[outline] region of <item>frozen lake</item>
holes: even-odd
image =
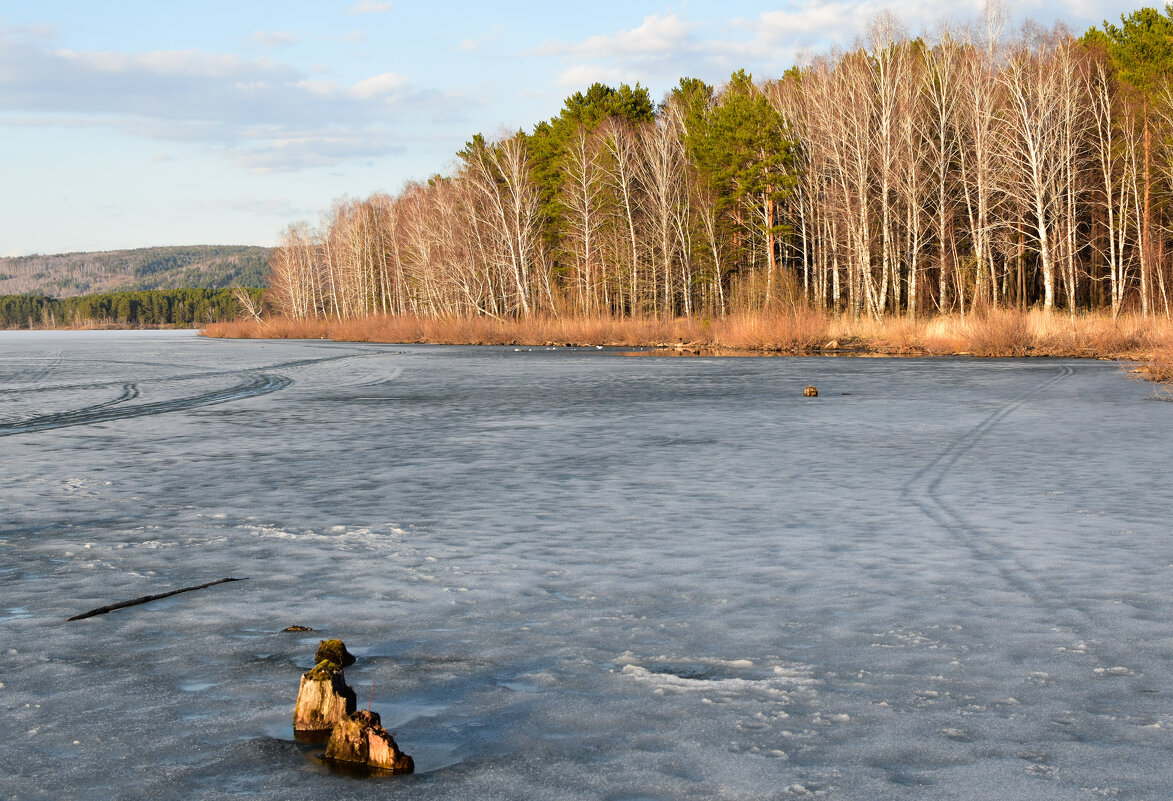
[[[1173,407],[1109,362],[976,360],[626,358],[611,352],[203,340],[186,333],[0,333],[0,720],[0,797],[15,799],[792,799],[1165,799],[1173,796],[1173,479]],[[363,707],[368,699],[418,767],[415,776],[363,780],[332,774],[292,737],[290,723],[300,673],[310,667],[318,638],[339,636],[360,659],[346,674]],[[68,624],[64,618],[96,606],[229,576],[250,578]],[[314,627],[313,634],[282,633],[292,623]]]

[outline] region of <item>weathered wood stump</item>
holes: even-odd
[[[356,709],[356,696],[352,689],[347,686],[342,668],[336,663],[329,660],[321,660],[315,667],[302,676],[293,721],[295,732],[327,732]]]
[[[414,769],[413,759],[399,749],[392,735],[383,728],[378,714],[368,710],[361,710],[346,716],[335,725],[324,755],[326,759],[343,762],[363,764],[375,768],[401,774],[413,773]]]
[[[805,397],[818,397],[818,391],[816,387],[812,386],[806,386],[803,393]]]

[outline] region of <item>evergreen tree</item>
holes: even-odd
[[[595,83],[584,92],[577,92],[566,99],[563,108],[557,117],[539,123],[527,138],[533,176],[538,186],[546,219],[550,222],[546,235],[551,240],[559,228],[560,213],[556,200],[562,184],[562,175],[568,139],[581,127],[593,132],[607,117],[615,117],[634,124],[650,122],[655,116],[655,106],[647,89],[637,84],[633,87],[622,83],[617,90],[601,83]]]
[[[1083,43],[1092,46],[1101,46],[1106,50],[1121,81],[1140,95],[1142,100],[1151,101],[1163,90],[1173,73],[1173,4],[1166,4],[1164,14],[1148,6],[1121,17],[1121,25],[1115,25],[1105,20],[1102,30],[1093,27],[1083,36]]]

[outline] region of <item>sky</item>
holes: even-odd
[[[963,22],[980,16],[983,0],[881,2],[877,0],[803,0],[796,2],[656,2],[600,0],[592,3],[531,2],[459,3],[442,0],[203,0],[195,2],[0,0],[0,256],[191,244],[275,244],[282,230],[296,221],[318,222],[338,197],[400,192],[405,183],[452,170],[455,152],[477,131],[491,138],[556,115],[566,97],[594,83],[640,82],[658,99],[684,75],[719,84],[735,69],[746,68],[757,78],[775,77],[807,55],[853,46],[877,12],[892,11],[912,34],[934,32],[941,22]],[[1141,6],[1116,0],[1023,0],[1012,7],[1014,20],[1030,17],[1049,26],[1060,19],[1076,33]]]

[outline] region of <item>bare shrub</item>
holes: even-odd
[[[821,310],[797,307],[792,310],[776,314],[756,313],[746,313],[727,317],[712,323],[712,344],[717,347],[734,350],[751,350],[793,354],[807,354],[820,351],[825,343],[832,339],[829,319]]]
[[[1032,354],[1034,347],[1034,337],[1028,318],[1020,312],[1012,311],[988,310],[981,314],[970,317],[963,327],[963,336],[966,343],[965,349],[976,356],[989,357],[1022,357]]]
[[[1165,332],[1149,355],[1148,360],[1138,371],[1140,375],[1148,380],[1164,384],[1162,399],[1173,400],[1173,330]]]

